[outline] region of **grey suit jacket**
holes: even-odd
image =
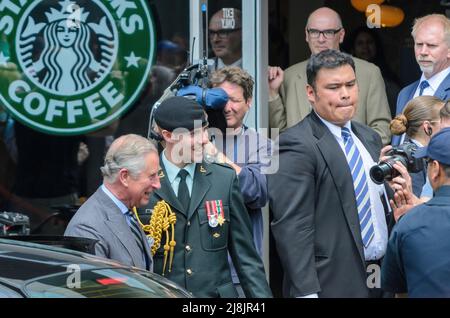
[[[98,240],[95,249],[95,254],[99,256],[115,260],[129,266],[133,266],[146,269],[142,248],[137,242],[123,214],[113,201],[107,196],[101,188],[98,188],[96,192],[82,205],[70,222],[64,234],[66,236],[84,237]],[[150,271],[153,267],[152,258],[149,245],[146,237],[141,229],[141,236],[144,243],[145,252],[150,262]]]
[[[384,83],[381,73],[378,67],[373,64],[354,57],[357,81],[359,89],[359,103],[357,112],[354,118],[355,121],[367,125],[376,131],[381,137],[384,144],[389,144],[391,136],[389,127],[391,116]],[[306,68],[308,60],[307,60],[289,67],[285,72],[283,85],[280,90],[281,97],[269,102],[269,124],[271,128],[278,128],[282,131],[296,124],[308,115],[312,109],[307,97],[306,92],[307,79],[306,74]]]
[[[302,121],[281,134],[278,142],[280,159],[278,173],[268,176],[268,185],[273,219],[271,227],[284,271],[283,291],[285,297],[297,297],[317,293],[322,297],[369,297],[369,291],[366,282],[367,277],[364,254],[352,177],[344,154],[335,138],[313,111]],[[364,145],[374,160],[377,160],[382,146],[380,137],[372,129],[352,121],[352,129]]]

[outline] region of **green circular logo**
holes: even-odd
[[[63,135],[72,135],[81,134],[96,130],[109,124],[116,119],[136,100],[146,83],[155,52],[155,33],[153,21],[145,0],[35,0],[33,1],[2,1],[0,8],[2,12],[0,19],[0,101],[15,118],[28,126],[47,133]]]

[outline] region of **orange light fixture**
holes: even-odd
[[[376,4],[378,5],[384,2],[384,0],[351,0],[351,3],[353,7],[357,10],[361,12],[365,12],[368,5],[372,4]]]
[[[378,8],[380,8],[380,20],[381,27],[395,27],[401,24],[404,19],[405,15],[402,9],[393,6],[387,5],[382,5]],[[366,11],[366,17],[368,17],[375,13],[373,12],[375,11],[368,11],[370,10]]]

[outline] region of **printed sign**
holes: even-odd
[[[58,0],[31,1],[19,0],[7,0],[0,3],[0,88],[0,102],[19,121],[33,128],[47,133],[63,135],[72,135],[81,134],[96,130],[109,124],[121,116],[137,98],[146,84],[155,51],[155,32],[152,18],[145,0]]]

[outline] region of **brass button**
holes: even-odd
[[[189,252],[191,251],[191,247],[188,245],[186,245],[185,249],[188,253]]]
[[[193,273],[191,269],[187,269],[186,271],[188,275],[192,275],[192,273]]]

